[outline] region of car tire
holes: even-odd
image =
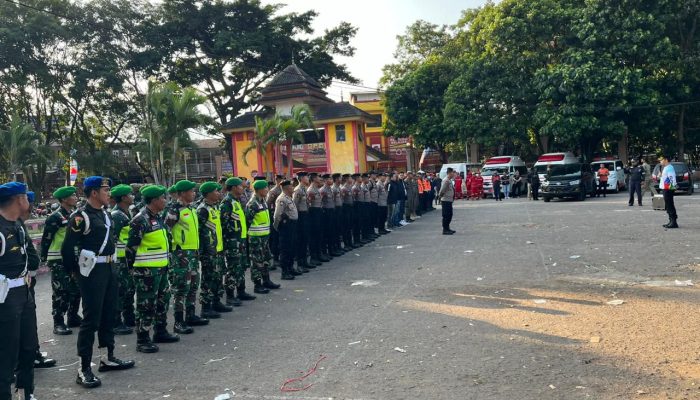
[[[551,198],[546,196],[543,196],[543,201],[546,203],[551,201]]]
[[[585,190],[582,190],[578,196],[578,200],[581,201],[585,201],[586,199],[586,195]]]

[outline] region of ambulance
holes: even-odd
[[[559,165],[574,164],[579,163],[579,158],[575,156],[572,152],[562,152],[558,153],[547,153],[540,156],[534,165],[534,168],[539,177],[540,183],[544,182],[548,167],[554,165]]]
[[[519,156],[499,156],[487,159],[481,170],[481,174],[484,180],[483,188],[484,192],[483,197],[493,197],[493,192],[492,177],[496,174],[503,175],[507,173],[509,176],[513,176],[517,170],[522,178],[527,178],[528,172],[525,162]]]

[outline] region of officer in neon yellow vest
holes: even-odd
[[[202,279],[200,295],[200,301],[202,305],[202,317],[210,319],[221,317],[220,312],[232,312],[232,307],[221,303],[221,298],[223,294],[222,277],[225,267],[223,232],[219,205],[222,187],[217,182],[205,182],[200,186],[199,191],[202,196],[202,201],[197,209],[200,231],[200,257],[202,268]]]
[[[170,239],[161,215],[166,203],[165,196],[166,187],[154,185],[146,185],[140,190],[145,206],[131,221],[126,250],[128,264],[135,282],[136,294],[137,351],[145,353],[153,353],[159,350],[158,346],[153,343],[170,343],[179,341],[179,336],[167,332],[167,308],[170,298],[168,275],[170,244]],[[152,341],[150,335],[151,327],[155,328]]]
[[[270,289],[277,289],[281,286],[271,281],[268,269],[272,262],[272,256],[269,246],[269,237],[271,226],[271,216],[265,200],[268,186],[267,182],[263,180],[254,181],[254,195],[249,201],[246,207],[246,218],[248,225],[249,251],[251,262],[251,278],[254,283],[254,292],[263,294],[268,293]]]
[[[112,218],[114,222],[114,233],[117,237],[117,261],[116,265],[118,274],[118,297],[114,333],[118,335],[122,335],[131,334],[135,325],[134,304],[135,291],[133,278],[127,266],[125,255],[126,243],[128,238],[130,218],[129,208],[133,203],[132,188],[128,185],[120,184],[111,189],[110,194],[115,204],[111,211]]]
[[[52,311],[54,322],[53,334],[62,335],[67,335],[72,333],[71,327],[79,327],[82,319],[77,315],[80,304],[80,291],[75,277],[68,273],[64,267],[61,254],[61,249],[66,233],[70,216],[77,204],[76,187],[66,186],[56,190],[52,195],[60,202],[60,207],[46,219],[41,242],[41,261],[47,262],[51,271],[52,301]],[[68,312],[68,327],[65,323],[64,316]]]
[[[173,299],[175,322],[175,333],[189,334],[194,331],[192,326],[205,325],[209,323],[208,319],[195,315],[196,295],[199,285],[200,274],[199,269],[199,225],[196,213],[191,205],[195,197],[194,190],[196,183],[186,180],[180,180],[174,186],[178,196],[178,201],[171,206],[168,210],[165,223],[171,228],[172,242],[172,264],[169,268],[169,277]]]

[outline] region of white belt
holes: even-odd
[[[95,263],[110,263],[117,260],[115,255],[109,255],[107,256],[97,256],[96,259]]]
[[[26,281],[24,277],[19,277],[21,278],[9,279],[7,280],[9,284],[9,287],[7,288],[12,289],[17,287],[24,286],[26,283]]]

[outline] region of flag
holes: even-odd
[[[78,165],[76,160],[72,159],[71,158],[70,165],[70,186],[74,186],[77,180],[78,170]]]

